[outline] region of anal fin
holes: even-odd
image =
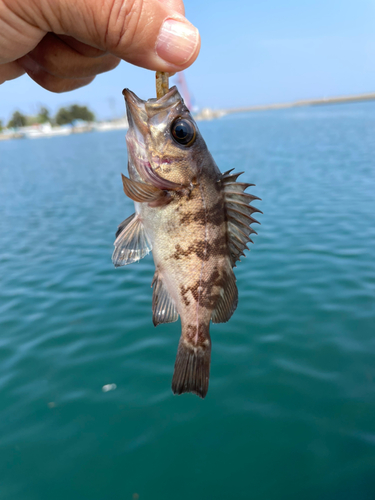
[[[117,267],[128,265],[141,259],[152,250],[152,245],[145,231],[142,221],[138,215],[134,214],[121,223],[116,234],[117,237],[114,244],[115,248],[112,257],[113,264]]]
[[[213,323],[223,323],[228,321],[231,317],[237,307],[238,301],[238,293],[235,276],[231,268],[230,270],[230,274],[225,281],[225,285],[222,291],[222,294],[212,314],[211,319]]]
[[[162,278],[157,270],[155,273],[152,284],[153,290],[152,311],[153,309],[153,319],[154,327],[162,323],[168,323],[177,321],[179,316],[175,305],[172,299],[163,282]]]

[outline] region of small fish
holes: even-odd
[[[152,308],[154,325],[176,321],[180,315],[182,331],[177,353],[171,390],[176,394],[191,392],[204,399],[208,391],[211,353],[210,322],[216,323],[227,322],[237,307],[238,295],[233,267],[251,240],[249,235],[256,232],[249,226],[256,221],[251,215],[260,211],[249,204],[258,197],[243,192],[250,184],[236,182],[240,173],[226,172],[222,174],[215,163],[192,117],[176,87],[172,87],[164,96],[158,99],[141,100],[129,89],[124,90],[129,126],[127,137],[129,179],[122,174],[124,193],[135,202],[135,212],[118,226],[112,260],[116,267],[136,262],[152,251],[155,265]]]

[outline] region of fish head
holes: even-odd
[[[129,156],[129,172],[145,180],[144,170],[151,169],[159,176],[169,181],[186,186],[194,184],[195,180],[202,170],[204,164],[208,158],[213,162],[212,158],[195,122],[190,113],[176,87],[172,87],[161,99],[150,99],[146,101],[138,98],[134,93],[127,89],[123,91],[126,103],[129,128],[126,138]]]

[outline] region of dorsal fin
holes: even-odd
[[[176,307],[167,290],[160,275],[158,270],[156,270],[152,283],[153,291],[152,309],[153,311],[153,320],[154,326],[159,325],[157,324],[174,322],[178,320],[178,315]]]
[[[246,255],[242,252],[246,249],[248,250],[247,243],[253,241],[249,238],[249,234],[256,232],[249,226],[253,223],[260,223],[251,216],[255,212],[263,213],[249,204],[254,200],[260,200],[260,198],[244,192],[247,187],[255,185],[245,183],[237,182],[237,178],[243,173],[232,173],[233,169],[223,174],[221,180],[224,191],[224,196],[228,236],[228,243],[232,267],[235,267],[236,260],[240,260],[240,255]]]

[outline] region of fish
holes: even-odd
[[[175,86],[162,97],[142,100],[127,88],[124,92],[129,128],[126,136],[129,178],[122,174],[123,191],[134,203],[136,211],[118,226],[112,259],[116,268],[139,261],[152,251],[155,267],[153,280],[152,317],[154,326],[181,320],[181,332],[172,381],[173,394],[193,393],[204,399],[208,391],[211,359],[210,323],[220,323],[229,321],[237,306],[238,296],[234,267],[252,240],[249,235],[256,233],[250,224],[259,222],[252,215],[261,211],[250,204],[259,197],[244,192],[247,188],[255,185],[236,181],[243,172],[234,174],[233,169],[221,173],[209,151],[196,123]]]

